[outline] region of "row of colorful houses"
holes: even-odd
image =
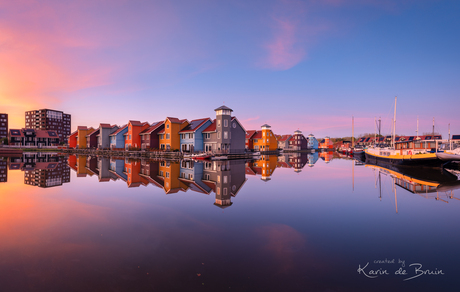
[[[233,110],[225,106],[215,109],[216,119],[204,118],[191,120],[168,117],[164,120],[152,123],[130,120],[126,125],[120,126],[101,123],[97,128],[83,126],[79,126],[76,131],[71,134],[68,140],[69,147],[82,149],[91,148],[106,149],[133,150],[156,149],[170,151],[197,152],[230,153],[241,153],[248,150],[267,151],[282,149],[302,150],[307,149],[318,149],[318,143],[312,134],[306,139],[299,130],[292,135],[278,136],[273,133],[270,126],[266,124],[262,126],[260,130],[246,130],[236,117],[232,115]],[[287,141],[284,145],[279,143],[280,137],[286,137]]]

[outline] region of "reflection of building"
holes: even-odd
[[[246,174],[251,175],[261,175],[261,180],[265,181],[269,181],[271,178],[271,176],[276,168],[278,164],[278,157],[275,155],[262,155],[260,159],[250,162],[247,163],[246,172]]]
[[[292,168],[292,165],[290,165],[289,160],[289,156],[288,154],[284,154],[279,156],[278,157],[278,163],[277,167],[286,168]]]
[[[7,182],[7,176],[8,172],[7,165],[7,160],[0,160],[0,183],[3,182]]]
[[[328,163],[332,160],[333,156],[333,152],[321,152],[320,154],[319,152],[319,157],[324,161],[327,163]]]
[[[67,166],[66,159],[59,156],[55,156],[54,154],[36,153],[27,153],[20,157],[14,157],[10,158],[10,170],[20,170],[24,171],[24,183],[30,185],[45,188],[57,186],[70,182],[70,168]]]
[[[107,157],[99,157],[98,162],[98,168],[97,168],[99,173],[98,177],[100,182],[106,182],[111,180],[115,180],[117,179],[116,175],[110,172],[110,159]]]
[[[307,156],[308,160],[308,165],[309,167],[313,167],[315,163],[316,163],[319,158],[319,156],[317,152],[313,153],[309,153]]]
[[[289,155],[289,162],[292,166],[293,167],[295,172],[300,172],[308,161],[308,154],[306,153],[292,153],[292,155]]]
[[[0,140],[8,137],[8,114],[4,113],[1,113],[0,116]],[[1,140],[0,142],[1,144]]]
[[[25,128],[39,130],[55,130],[61,142],[66,142],[71,132],[71,114],[66,114],[61,111],[52,110],[48,109],[42,109],[38,110],[34,110],[25,112]]]
[[[215,205],[221,208],[225,208],[232,205],[231,198],[236,196],[246,181],[245,174],[245,161],[220,161],[204,162],[203,178],[202,181],[214,191],[216,195],[214,206]]]

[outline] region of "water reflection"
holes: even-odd
[[[459,172],[452,169],[426,168],[418,167],[406,167],[394,165],[394,166],[387,165],[383,166],[374,164],[366,164],[365,166],[374,170],[376,179],[376,188],[378,186],[380,200],[382,196],[380,191],[382,191],[381,182],[382,175],[390,177],[392,181],[395,197],[396,209],[397,207],[397,192],[396,187],[401,188],[411,193],[419,195],[424,198],[431,199],[448,203],[448,199],[453,199],[460,200],[454,196],[454,190],[460,188],[460,182],[458,179]]]

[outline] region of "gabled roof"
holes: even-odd
[[[150,134],[154,131],[156,130],[164,124],[164,121],[160,121],[158,122],[152,123],[152,125],[141,132],[140,135],[149,134]]]
[[[78,125],[77,130],[88,130],[89,128],[85,126],[79,126]]]
[[[73,132],[72,132],[69,137],[74,135],[78,134],[78,130],[77,130]]]
[[[262,137],[262,132],[260,131],[256,131],[255,135],[253,135],[252,139],[261,139]]]
[[[187,121],[187,119],[185,119],[179,120],[178,118],[170,117],[165,118],[170,121],[172,123],[177,123],[181,124]]]
[[[293,135],[281,135],[278,139],[279,142],[283,142],[288,141],[291,137]]]
[[[143,126],[149,123],[147,122],[142,123],[139,121],[133,121],[131,120],[128,122],[132,124],[130,125],[137,126]]]
[[[214,119],[210,125],[205,129],[202,131],[203,133],[208,132],[215,132],[216,130],[216,120]]]
[[[54,131],[48,130],[37,130],[36,133],[36,137],[39,138],[55,138],[53,139],[59,138],[58,134],[53,130]]]
[[[244,127],[239,121],[236,117],[232,117],[231,120],[234,121],[235,121],[240,125],[244,132],[246,132],[245,128]]]
[[[126,125],[125,125],[121,127],[117,130],[108,136],[112,136],[116,135],[122,131],[129,126],[128,125],[127,123]]]
[[[100,128],[111,128],[114,127],[109,124],[104,123],[100,123]]]
[[[95,130],[94,130],[86,135],[86,137],[89,137],[90,136],[99,134],[100,131],[99,128]]]
[[[192,120],[190,123],[190,124],[180,131],[178,132],[181,133],[194,132],[200,128],[202,126],[208,121],[210,121],[210,118],[203,118],[201,119]]]
[[[246,137],[244,138],[248,139],[251,139],[253,135],[258,131],[255,130],[248,130],[246,133]]]

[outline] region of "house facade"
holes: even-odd
[[[140,133],[141,139],[141,149],[159,149],[160,147],[160,141],[158,133],[164,129],[164,121],[160,121],[160,122],[153,123],[152,125],[144,130]]]
[[[198,119],[190,121],[190,124],[182,129],[179,133],[180,137],[180,147],[181,151],[185,152],[204,151],[204,138],[202,132],[212,123],[210,118],[204,118],[202,119]]]
[[[316,149],[314,150],[318,149],[319,145],[318,140],[313,136],[315,135],[309,134],[307,140],[308,141],[307,146],[308,149]]]
[[[180,137],[179,132],[187,126],[189,125],[189,122],[185,119],[180,120],[176,118],[171,117],[167,117],[164,123],[164,129],[158,132],[159,137],[160,149],[169,151],[172,150],[179,150],[181,141],[180,142]]]
[[[9,145],[22,146],[32,146],[36,147],[53,146],[58,146],[60,142],[59,136],[56,131],[48,130],[22,129],[10,129],[8,135]]]
[[[126,123],[126,125],[119,127],[116,131],[109,135],[110,141],[110,148],[113,149],[125,149],[125,134],[126,134],[128,130],[128,126]]]
[[[278,147],[278,141],[276,137],[272,131],[270,126],[267,124],[265,124],[261,126],[262,130],[256,132],[252,137],[253,150],[258,151],[272,151],[277,149]]]
[[[245,150],[245,145],[246,131],[236,117],[232,117],[231,114],[233,110],[225,106],[215,109],[216,115],[216,119],[203,131],[204,145],[204,151],[211,151],[215,153],[243,153]]]
[[[98,135],[100,131],[99,128],[86,135],[86,140],[87,144],[86,148],[97,148],[98,146]]]
[[[128,126],[128,131],[124,134],[125,138],[125,149],[127,150],[131,148],[141,148],[141,138],[140,133],[144,130],[150,126],[148,122],[141,123],[140,121],[129,121]]]
[[[297,130],[293,133],[295,134],[289,139],[289,149],[296,150],[306,150],[308,147],[308,142],[306,138],[304,136],[301,131]]]
[[[85,126],[78,126],[77,129],[77,134],[76,139],[77,143],[76,147],[80,149],[86,149],[87,147],[87,135],[94,131],[94,128],[91,127],[89,128]]]
[[[282,135],[277,137],[278,147],[280,149],[288,149],[289,147],[289,139],[291,139],[292,135]]]
[[[116,125],[104,124],[106,123],[101,123],[99,127],[98,142],[97,148],[102,149],[106,149],[110,148],[110,134],[111,134],[120,128]]]

